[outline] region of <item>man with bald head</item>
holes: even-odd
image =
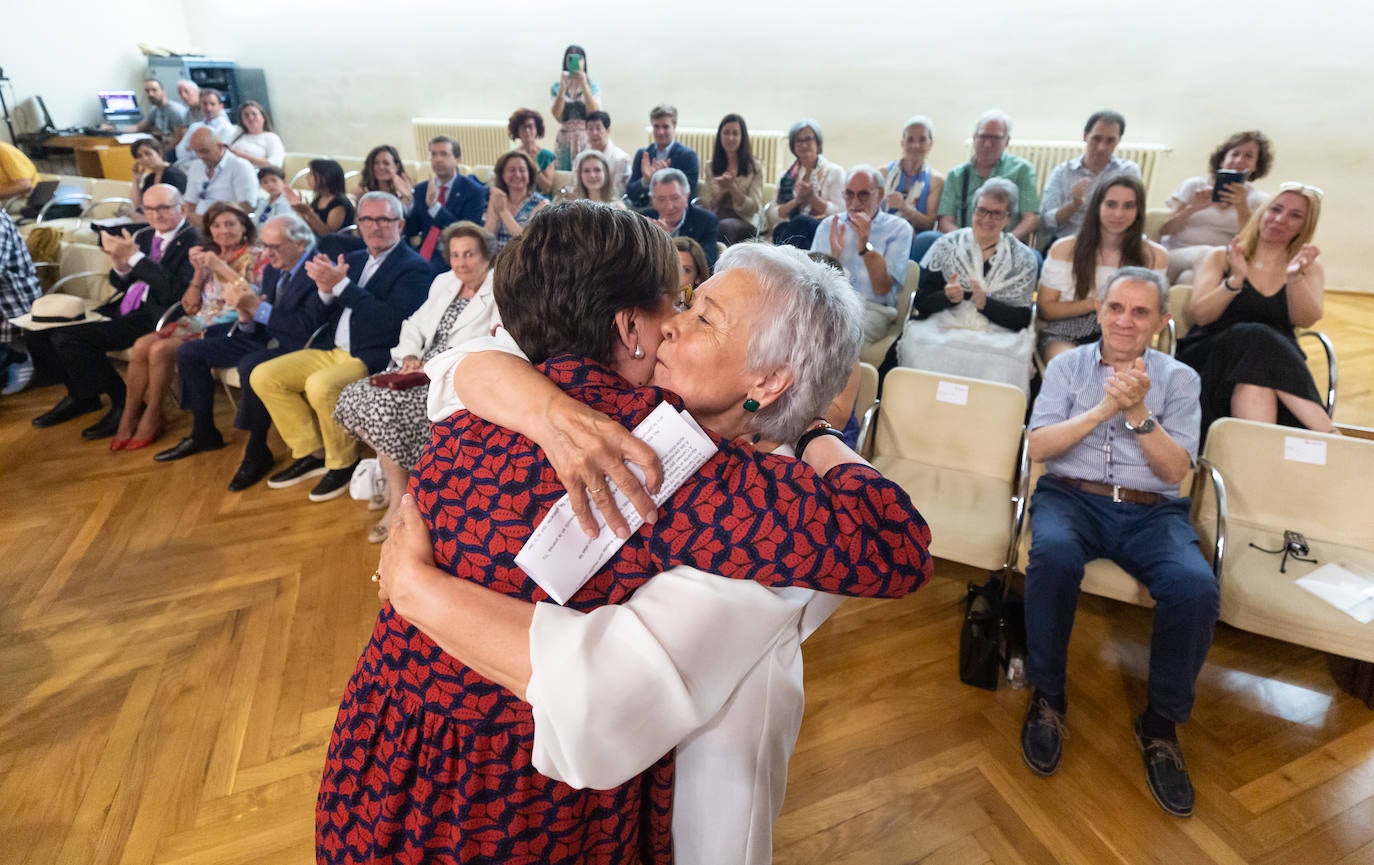
[[[215,202],[222,201],[234,204],[246,212],[251,212],[258,185],[256,169],[251,163],[229,151],[228,147],[207,127],[201,127],[190,134],[190,146],[196,157],[187,171],[187,191],[184,204],[186,218],[199,225],[199,217]]]
[[[200,243],[200,232],[184,218],[180,192],[173,186],[158,183],[143,194],[143,210],[150,224],[133,235],[124,229],[119,235],[101,232],[101,244],[112,260],[109,281],[117,293],[96,311],[109,320],[34,332],[28,343],[36,364],[57,376],[68,392],[54,408],[32,420],[36,427],[50,427],[101,408],[101,394],[108,396],[112,407],[100,421],[81,432],[84,439],[108,438],[115,433],[125,400],[124,384],[105,353],[129,348],[141,336],[152,331],[165,309],[179,302],[195,271],[188,256],[190,249]]]

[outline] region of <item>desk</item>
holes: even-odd
[[[47,149],[69,150],[73,152],[77,174],[84,177],[132,180],[132,156],[126,145],[121,144],[112,136],[68,135],[53,135],[44,140],[43,145]]]

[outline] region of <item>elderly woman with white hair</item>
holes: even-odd
[[[981,186],[972,202],[972,226],[941,236],[925,254],[913,306],[918,317],[907,322],[898,349],[899,366],[1009,383],[1029,394],[1034,345],[1031,311],[1039,262],[1034,252],[1005,229],[1010,218],[1017,212],[1018,190],[1013,181],[992,177]]]
[[[794,656],[806,602],[779,598],[805,589],[893,596],[912,590],[929,572],[928,531],[908,498],[813,421],[848,376],[859,347],[858,303],[839,275],[793,251],[743,245],[726,253],[720,273],[700,289],[690,310],[670,314],[677,281],[673,248],[664,235],[636,215],[570,201],[537,215],[497,263],[495,286],[511,335],[549,379],[509,355],[467,357],[459,377],[441,374],[453,361],[431,362],[436,389],[487,381],[488,397],[437,425],[435,442],[415,470],[418,509],[408,504],[384,551],[379,577],[385,607],[340,711],[319,801],[317,848],[322,862],[348,861],[358,842],[376,854],[401,855],[438,845],[458,858],[512,859],[529,850],[560,850],[557,862],[636,861],[641,849],[665,858],[684,840],[678,816],[725,817],[728,825],[693,823],[699,845],[726,833],[737,843],[729,852],[709,860],[679,847],[676,862],[744,861],[752,817],[769,824],[782,797],[769,776],[783,770],[800,714],[800,678],[761,676],[744,724],[729,728],[713,757],[679,768],[680,785],[697,775],[699,799],[673,794],[670,747],[722,708],[751,663],[778,660],[766,648],[788,629]],[[667,499],[664,517],[627,539],[564,607],[528,603],[546,597],[511,562],[536,520],[564,493],[545,458],[573,457],[560,473],[582,512],[587,492],[603,513],[612,510],[609,482],[656,515],[620,456],[627,450],[656,484],[660,469],[646,446],[618,427],[640,422],[661,399],[693,413],[719,451]],[[572,653],[550,652],[530,632],[541,611],[568,624],[591,618],[593,631],[624,640],[622,631],[600,627],[655,574],[677,564],[694,566],[664,623],[687,617],[705,625],[694,641],[664,636],[670,653],[595,653],[604,640],[584,640]],[[662,694],[682,679],[640,666],[641,657],[671,666],[673,653],[720,651],[726,679],[675,692],[660,704],[637,705],[636,696]],[[604,692],[612,709],[598,735],[561,740],[562,727],[536,739],[534,724],[550,721],[523,696],[563,713],[597,704]],[[711,598],[724,584],[792,611],[760,619]],[[595,452],[606,460],[576,461],[590,450],[551,428],[566,421],[619,433]],[[548,450],[478,418],[476,413],[508,416]],[[587,762],[589,774],[558,783],[560,756]],[[416,780],[384,790],[362,780],[363,771]],[[805,463],[761,452],[794,440]],[[477,508],[468,492],[501,500],[500,515]],[[605,663],[648,687],[625,690]],[[749,545],[729,541],[734,526],[748,526]],[[700,656],[692,664],[711,680],[717,668]],[[668,390],[634,387],[654,375]],[[467,367],[485,357],[490,375]],[[728,638],[712,623],[745,632]],[[341,844],[340,816],[352,840]],[[730,769],[743,761],[741,785]],[[570,755],[563,742],[591,753]],[[486,543],[498,523],[500,543]],[[588,405],[570,404],[561,388]]]
[[[944,183],[944,175],[928,166],[927,158],[933,145],[934,134],[932,121],[924,115],[915,115],[904,124],[901,140],[902,156],[888,164],[885,169],[883,212],[896,215],[910,223],[914,231],[927,231],[935,228],[939,203]]]
[[[827,160],[823,155],[823,133],[818,122],[810,118],[802,118],[792,125],[788,135],[789,148],[796,159],[780,178],[775,200],[770,207],[772,219],[777,222],[772,235],[774,243],[792,245],[802,249],[809,249],[821,219],[844,211],[843,196],[844,168]]]

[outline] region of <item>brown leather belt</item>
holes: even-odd
[[[1126,488],[1118,486],[1098,483],[1072,478],[1050,475],[1057,480],[1066,485],[1086,493],[1111,498],[1113,502],[1127,502],[1144,505],[1156,505],[1167,500],[1164,496],[1159,493]]]

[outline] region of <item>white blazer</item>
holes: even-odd
[[[391,350],[392,359],[398,364],[407,356],[422,357],[433,344],[439,324],[445,311],[461,289],[460,281],[450,270],[436,277],[431,285],[427,299],[417,311],[402,322],[398,344]],[[489,269],[483,283],[460,315],[447,339],[448,346],[456,346],[470,339],[488,335],[500,319],[493,293],[493,273]]]

